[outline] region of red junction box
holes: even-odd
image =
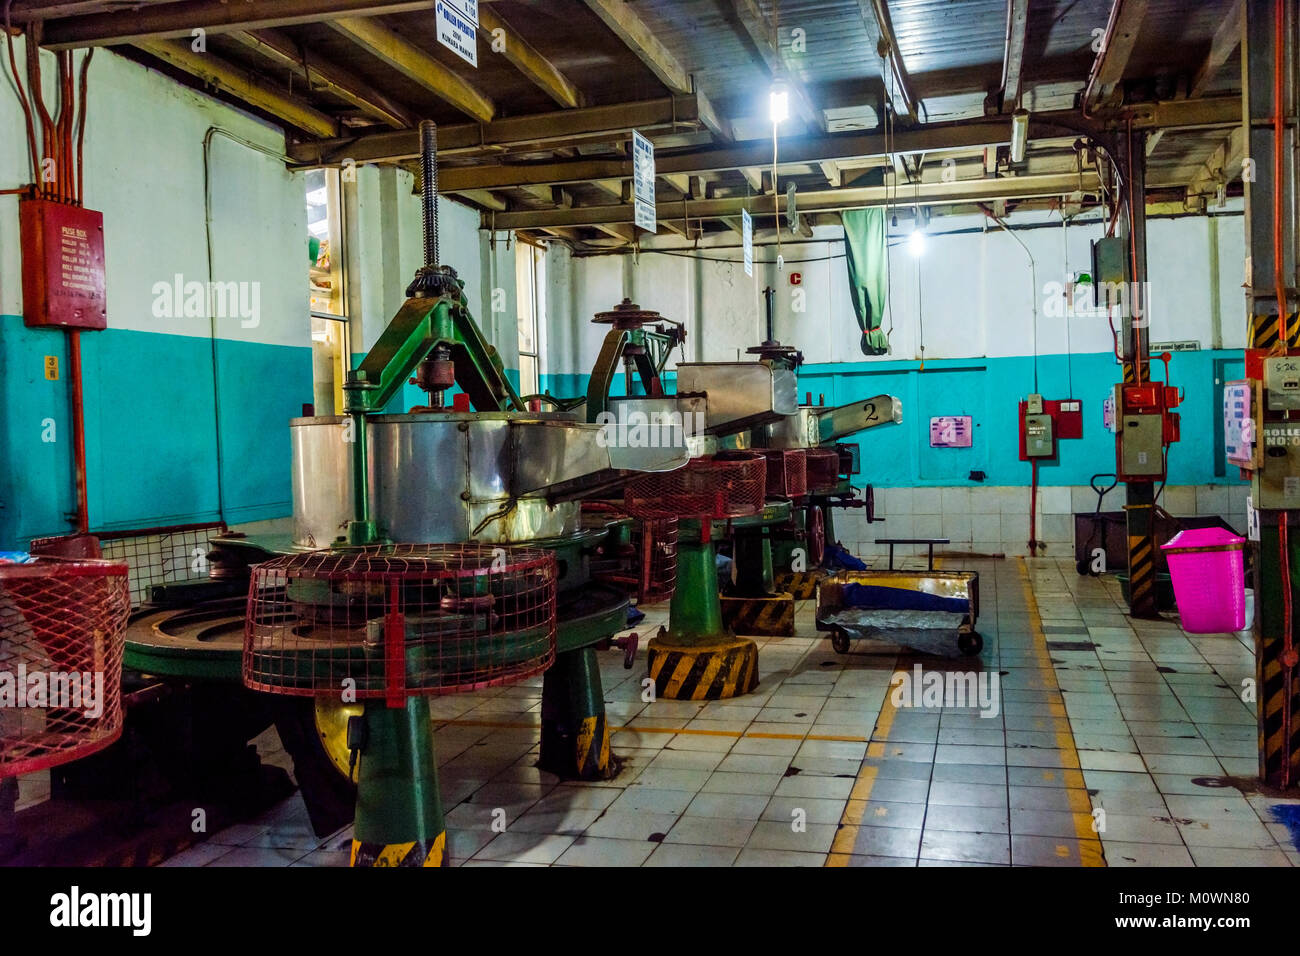
[[[106,329],[106,310],[103,217],[100,212],[46,199],[24,199],[19,203],[24,323],[28,326],[99,330]]]

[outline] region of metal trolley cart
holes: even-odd
[[[837,653],[847,653],[852,639],[867,639],[901,645],[923,652],[954,656],[954,651],[967,656],[979,655],[984,641],[975,628],[979,612],[978,573],[970,572],[870,570],[837,572],[820,581],[817,592],[816,628],[831,633],[832,646]]]

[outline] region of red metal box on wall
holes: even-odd
[[[19,204],[22,259],[23,312],[25,324],[30,327],[50,327],[100,330],[106,328],[106,311],[103,218],[102,213],[73,205],[44,199],[24,199]]]

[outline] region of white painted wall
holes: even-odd
[[[544,373],[588,372],[604,330],[589,325],[593,313],[611,308],[625,295],[688,325],[688,354],[695,360],[728,360],[762,338],[763,287],[776,287],[776,338],[800,346],[809,364],[1027,355],[1034,351],[1036,327],[1038,354],[1103,352],[1111,347],[1106,319],[1081,314],[1067,318],[1049,316],[1046,287],[1090,267],[1090,243],[1103,233],[1095,215],[1062,227],[1058,215],[1035,212],[1009,218],[1012,227],[1047,223],[1045,228],[1016,228],[1014,238],[981,217],[946,217],[931,224],[924,254],[914,258],[904,240],[910,226],[901,221],[890,247],[891,296],[884,328],[892,328],[892,354],[873,360],[862,355],[847,286],[847,269],[840,229],[818,228],[814,242],[784,245],[785,272],[777,273],[775,245],[758,246],[754,278],[745,277],[737,248],[703,248],[685,255],[643,251],[635,263],[630,256],[571,257],[563,247],[553,247],[548,262],[553,308]],[[1203,348],[1244,348],[1245,302],[1242,292],[1244,233],[1242,217],[1234,215],[1150,220],[1148,241],[1151,335],[1154,340],[1197,340]],[[789,273],[801,272],[806,311],[797,314]]]

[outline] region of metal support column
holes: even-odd
[[[1131,129],[1118,137],[1122,175],[1121,187],[1126,213],[1121,219],[1121,234],[1126,241],[1129,285],[1122,317],[1123,365],[1123,382],[1140,384],[1150,379],[1147,334],[1149,301],[1146,294],[1147,268],[1145,196],[1145,134]],[[1154,516],[1155,489],[1153,480],[1130,480],[1125,485],[1130,615],[1139,618],[1158,618]]]
[[[1300,333],[1293,317],[1297,269],[1296,115],[1297,111],[1296,43],[1297,7],[1295,0],[1246,0],[1242,50],[1244,107],[1248,136],[1249,175],[1245,175],[1248,348],[1279,353],[1300,347]],[[1253,624],[1255,638],[1260,777],[1272,786],[1289,787],[1300,781],[1300,683],[1297,679],[1295,608],[1300,561],[1296,546],[1300,534],[1290,512],[1260,509],[1253,582],[1259,611]]]

